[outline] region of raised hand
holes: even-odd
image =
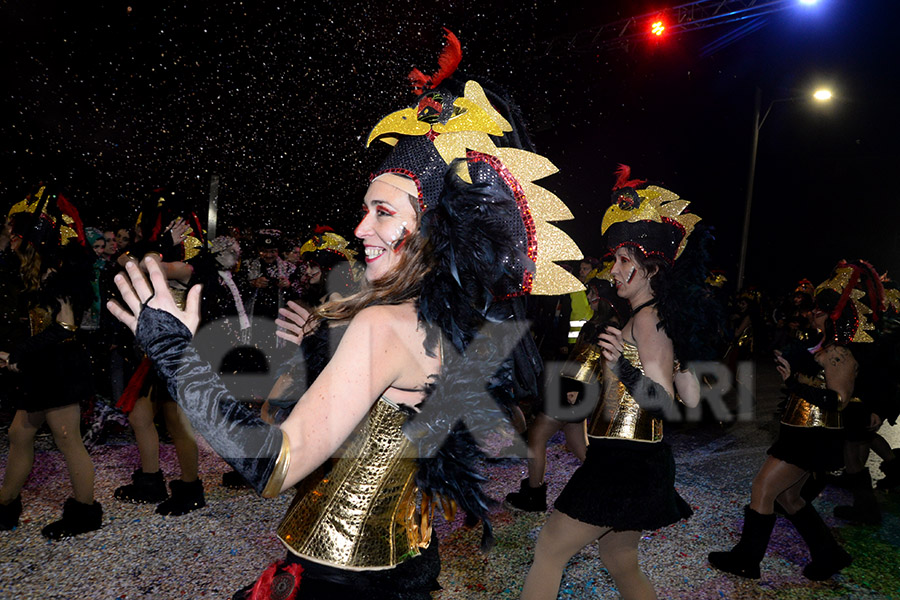
[[[276,319],[275,323],[280,329],[276,331],[276,336],[298,345],[302,342],[304,335],[309,332],[307,326],[311,312],[293,301],[287,301],[287,307],[279,308],[279,313],[283,318]]]
[[[149,282],[135,261],[130,261],[125,265],[126,274],[118,273],[114,280],[126,307],[114,300],[108,302],[107,307],[114,316],[135,333],[139,316],[144,305],[170,313],[177,318],[194,334],[200,322],[200,285],[193,286],[188,293],[185,310],[181,310],[176,304],[170,291],[166,278],[159,265],[155,260],[149,258],[144,260],[144,266],[149,276]]]
[[[604,358],[611,363],[616,362],[621,354],[624,346],[622,331],[610,326],[603,333],[598,336],[598,343],[601,347]]]
[[[775,355],[776,368],[779,373],[782,377],[783,381],[787,381],[791,375],[791,367],[789,362],[784,357],[780,351],[776,350]]]

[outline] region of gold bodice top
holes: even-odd
[[[735,344],[737,348],[745,349],[750,352],[754,352],[754,338],[752,326],[748,326],[742,332]]]
[[[52,315],[49,311],[42,307],[37,307],[29,309],[29,316],[30,332],[31,336],[35,336],[44,331],[53,323]]]
[[[791,392],[781,422],[783,424],[798,427],[822,427],[832,429],[839,429],[842,427],[841,412],[836,410],[826,410],[808,402],[796,394]],[[822,389],[826,388],[824,373],[820,372],[815,378],[798,373],[798,382]]]
[[[169,285],[169,289],[177,306],[182,310],[185,310],[186,307],[187,289],[172,287],[174,286]]]
[[[603,397],[591,417],[588,429],[588,437],[623,439],[645,442],[660,442],[663,437],[662,419],[652,416],[640,407],[617,376],[613,374],[607,361],[603,361]],[[623,357],[643,373],[643,369],[638,352],[637,346],[626,341],[622,350]]]
[[[343,453],[326,475],[317,477],[311,476],[304,481],[285,517],[278,528],[277,535],[292,553],[315,562],[350,570],[386,569],[419,554],[421,549],[427,547],[431,536],[430,526],[421,528],[416,504],[417,488],[415,484],[416,464],[412,445],[401,429],[406,417],[398,407],[382,396],[343,449]]]

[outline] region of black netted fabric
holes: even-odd
[[[822,427],[798,427],[781,424],[778,437],[772,446],[766,451],[769,455],[808,471],[828,471],[835,470],[843,466],[843,449],[844,433],[842,429],[829,429]]]
[[[654,530],[691,516],[692,510],[675,489],[675,465],[670,446],[662,442],[646,443],[622,440],[592,439],[583,465],[577,469],[555,503],[555,508],[570,517],[595,526],[608,527],[618,531],[633,530]]]

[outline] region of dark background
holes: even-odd
[[[382,116],[414,101],[405,78],[412,66],[431,73],[442,45],[441,26],[455,31],[463,45],[462,71],[506,87],[521,107],[537,147],[561,169],[542,183],[569,203],[577,219],[562,224],[587,254],[601,254],[598,231],[618,162],[632,165],[634,176],[652,179],[679,193],[718,232],[714,262],[736,280],[751,144],[754,89],[762,89],[764,111],[772,100],[808,95],[819,82],[831,85],[837,97],[825,107],[801,99],[776,103],[761,129],[746,282],[782,293],[803,276],[821,282],[839,258],[865,258],[882,271],[900,274],[899,205],[895,191],[900,156],[897,149],[900,38],[892,28],[900,14],[897,0],[820,0],[818,7],[799,6],[767,15],[751,33],[734,24],[589,51],[571,50],[554,38],[684,2],[606,1],[289,2],[263,0],[196,2],[98,0],[89,2],[11,1],[1,7],[0,199],[6,208],[22,198],[39,180],[55,179],[67,186],[87,225],[133,222],[142,193],[165,184],[185,190],[205,217],[210,174],[220,175],[219,228],[276,226],[301,236],[315,223],[326,223],[350,237],[369,172],[380,162],[385,148],[364,149],[367,132]]]

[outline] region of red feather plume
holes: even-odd
[[[418,95],[429,89],[433,89],[455,72],[462,59],[462,52],[461,45],[457,37],[449,29],[444,28],[445,45],[438,59],[439,69],[429,77],[416,68],[411,71],[408,76],[413,88],[413,92]]]
[[[630,180],[631,172],[630,166],[622,164],[619,164],[616,173],[618,177],[615,184],[612,189],[615,190],[625,187],[629,187],[633,188],[645,184],[647,180]]]

